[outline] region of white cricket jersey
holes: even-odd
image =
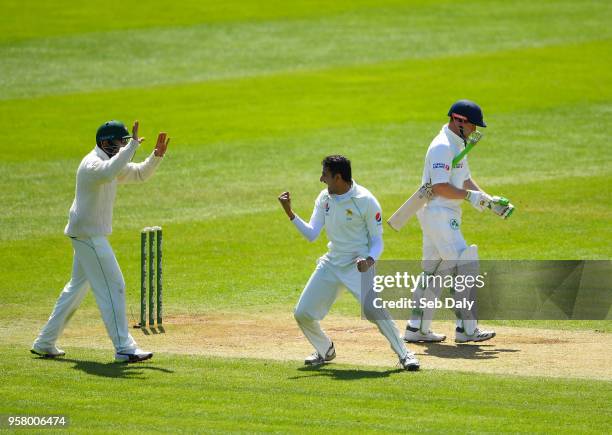
[[[112,233],[112,221],[113,207],[116,194],[117,183],[126,183],[144,181],[153,174],[162,157],[156,157],[153,153],[143,162],[138,164],[130,163],[138,146],[138,142],[131,139],[128,144],[120,149],[118,153],[111,158],[102,150],[98,146],[84,157],[78,168],[76,176],[76,190],[75,197],[69,212],[69,219],[64,231],[66,235],[74,237],[85,237],[104,236]]]
[[[323,219],[326,232],[329,242],[327,246],[329,251],[324,257],[334,265],[341,266],[346,266],[352,263],[358,257],[366,258],[369,252],[370,239],[376,236],[382,236],[383,231],[382,220],[382,211],[380,205],[371,192],[354,182],[351,189],[343,195],[330,195],[327,189],[322,190],[315,202],[315,209],[312,216],[316,219]]]
[[[464,141],[449,129],[448,125],[444,125],[439,134],[434,138],[429,147],[425,159],[425,163],[422,180],[423,184],[430,182],[434,185],[441,183],[449,183],[454,186],[459,188],[463,188],[464,181],[470,178],[470,172],[468,164],[467,156],[465,157],[452,168],[452,159],[464,149]],[[426,207],[440,206],[457,210],[461,209],[462,199],[450,199],[439,196],[434,196],[434,198],[427,203]]]

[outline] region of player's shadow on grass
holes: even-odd
[[[475,359],[479,360],[488,359],[494,359],[499,357],[503,353],[509,353],[520,352],[519,349],[496,348],[495,345],[490,344],[488,345],[484,344],[480,345],[474,344],[459,344],[455,346],[436,343],[427,343],[420,345],[425,348],[420,347],[416,354],[423,354],[421,355],[433,356],[441,358],[466,359]]]
[[[103,363],[95,361],[89,361],[64,358],[55,358],[53,359],[48,359],[51,362],[69,363],[74,364],[73,369],[81,371],[90,375],[112,378],[137,379],[144,379],[143,375],[145,370],[157,371],[165,373],[174,373],[174,371],[164,368],[152,366],[147,363],[136,363],[132,364],[113,362]],[[47,359],[41,356],[40,359]]]
[[[335,368],[329,365],[324,366],[312,367],[304,367],[298,368],[298,371],[309,373],[304,375],[290,377],[287,379],[300,379],[318,376],[322,376],[337,380],[344,381],[366,379],[373,379],[389,377],[391,374],[405,371],[399,368],[392,370],[379,371],[373,370],[346,369],[342,368]]]

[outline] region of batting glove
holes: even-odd
[[[486,192],[471,190],[467,190],[467,194],[465,200],[471,203],[474,208],[481,212],[486,208],[490,208],[490,205],[492,201],[492,197],[485,193]]]
[[[489,206],[492,212],[499,216],[503,219],[507,219],[513,212],[515,207],[513,206],[507,198],[497,196],[493,196],[491,202]]]

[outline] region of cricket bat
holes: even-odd
[[[431,183],[426,183],[417,189],[411,196],[386,222],[395,230],[399,231],[408,221],[415,214],[433,197],[432,187]],[[462,151],[453,159],[452,163],[453,167],[458,163],[469,153],[482,137],[482,133],[475,131],[468,137],[466,145]]]
[[[398,231],[406,224],[408,220],[430,200],[433,195],[432,187],[431,183],[426,183],[414,192],[411,196],[386,222],[395,230]]]

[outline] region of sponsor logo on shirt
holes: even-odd
[[[375,216],[376,221],[380,224],[382,221],[382,217],[380,212],[377,212]]]
[[[460,226],[459,222],[454,218],[452,218],[449,222],[451,229],[456,230],[458,230]]]
[[[346,217],[347,221],[353,220],[352,219],[353,213],[351,209],[346,209]]]
[[[327,215],[329,214],[330,206],[329,208],[329,204],[327,201],[324,206],[325,214]]]
[[[461,162],[456,164],[455,163],[454,168],[463,168],[464,165],[463,162]]]
[[[451,170],[450,169],[450,166],[447,164],[443,163],[439,162],[441,163],[434,163],[433,165],[433,169],[439,169],[437,168],[444,169],[447,171]]]

